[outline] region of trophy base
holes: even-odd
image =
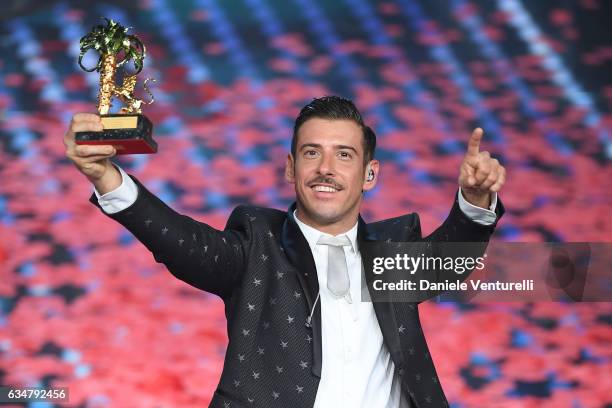
[[[100,145],[113,145],[117,151],[116,155],[129,154],[149,154],[157,152],[157,144],[152,137],[152,123],[147,117],[141,114],[111,114],[107,115],[101,115],[101,119],[104,130],[95,132],[96,131],[75,132],[75,144]]]

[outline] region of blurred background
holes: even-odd
[[[496,230],[495,240],[529,242],[612,241],[612,164],[612,3],[604,0],[549,1],[373,0],[141,0],[128,2],[4,0],[0,9],[0,385],[70,386],[70,407],[206,407],[218,382],[227,340],[222,301],[173,278],[131,235],[87,201],[93,188],[65,157],[62,137],[74,112],[95,112],[99,75],[78,68],[79,39],[105,16],[132,28],[148,49],[137,92],[143,98],[142,80],[150,76],[158,81],[150,85],[157,102],[144,110],[154,124],[159,153],[120,158],[116,161],[175,209],[221,229],[234,206],[245,203],[287,209],[295,194],[282,175],[294,120],[302,106],[315,97],[335,93],[353,99],[378,136],[377,158],[382,162],[378,188],[368,194],[362,213],[368,222],[415,211],[420,213],[424,234],[432,232],[448,214],[456,189],[458,170],[471,131],[476,125],[486,129],[482,147],[495,155],[508,170],[507,183],[500,195],[508,211]],[[612,307],[610,303],[538,303],[438,304],[429,302],[419,306],[423,325],[443,386],[453,408],[510,407],[612,407]]]

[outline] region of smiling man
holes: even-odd
[[[286,170],[286,180],[295,184],[298,217],[302,222],[329,234],[335,235],[348,231],[357,221],[363,191],[372,189],[376,183],[375,176],[378,172],[378,161],[371,159],[375,145],[375,137],[371,129],[361,125],[354,119],[333,119],[314,116],[310,117],[307,110],[296,122],[291,154],[287,157]]]
[[[197,288],[219,295],[225,302],[229,342],[220,381],[210,407],[442,407],[448,405],[421,330],[417,304],[359,302],[362,285],[362,243],[368,241],[487,241],[504,209],[496,197],[505,180],[505,169],[479,147],[483,132],[476,128],[468,142],[468,148],[459,171],[459,187],[448,218],[433,234],[422,238],[418,216],[413,213],[367,225],[358,214],[364,191],[374,188],[379,175],[379,163],[374,158],[376,138],[350,100],[332,96],[315,99],[303,108],[295,122],[291,153],[287,156],[285,178],[295,186],[296,200],[287,211],[241,205],[233,211],[223,232],[175,212],[146,189],[135,177],[128,175],[109,160],[115,153],[113,146],[76,146],[73,132],[102,129],[98,115],[76,114],[64,139],[67,155],[96,188],[89,201],[131,231],[173,275]],[[415,194],[406,186],[406,194]]]

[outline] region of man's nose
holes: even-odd
[[[318,170],[320,174],[331,175],[329,174],[334,174],[334,170],[333,155],[327,154],[322,154]]]

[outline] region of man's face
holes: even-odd
[[[374,160],[370,162],[375,178],[371,181],[366,181],[366,167],[364,163],[363,133],[359,125],[350,120],[334,120],[318,118],[312,118],[303,123],[298,132],[295,157],[289,155],[287,160],[286,179],[295,185],[297,204],[297,215],[300,220],[316,228],[335,235],[346,231],[352,227],[357,219],[363,190],[368,190],[374,187],[378,170],[378,162]]]

